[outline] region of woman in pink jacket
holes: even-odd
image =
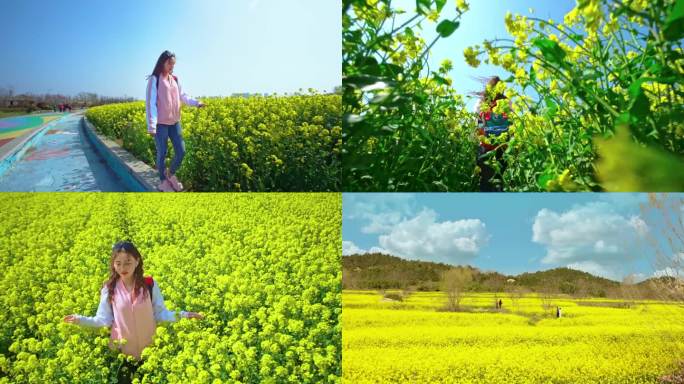
[[[178,77],[173,74],[175,62],[175,54],[169,51],[164,51],[159,57],[152,74],[148,78],[146,94],[146,112],[148,133],[155,137],[156,151],[156,162],[161,182],[157,189],[164,192],[182,191],[182,185],[175,176],[185,154],[185,145],[181,135],[180,114],[181,103],[202,108],[204,104],[183,93],[178,82]],[[168,146],[168,138],[172,142],[175,155],[170,165],[170,169],[166,169],[165,162]]]
[[[131,242],[117,242],[113,247],[110,262],[110,277],[104,284],[100,292],[100,300],[96,315],[92,318],[76,314],[65,316],[64,321],[68,323],[77,324],[90,327],[111,327],[110,347],[135,358],[138,362],[134,364],[125,362],[119,370],[119,383],[129,382],[132,375],[140,364],[140,360],[143,349],[151,344],[156,330],[156,323],[164,321],[175,322],[179,317],[201,319],[201,315],[197,313],[181,311],[177,313],[166,309],[160,289],[150,277],[143,277],[143,262],[142,257],[136,247]]]

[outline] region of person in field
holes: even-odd
[[[182,137],[180,119],[181,103],[201,108],[205,105],[182,92],[177,76],[173,75],[173,70],[176,62],[175,54],[167,50],[160,55],[152,73],[148,78],[146,93],[146,112],[148,133],[155,138],[156,150],[156,162],[160,179],[158,190],[164,192],[179,192],[184,188],[175,175],[180,166],[185,154],[185,145]],[[166,169],[165,161],[168,148],[168,138],[172,142],[175,154],[168,169]]]
[[[499,299],[498,304],[498,308],[501,309],[502,309],[502,301],[503,300]]]
[[[557,307],[556,316],[557,318],[561,318],[562,314],[561,309],[560,307]]]
[[[478,134],[481,138],[478,153],[478,158],[477,163],[481,170],[480,177],[480,191],[484,192],[501,191],[501,187],[494,184],[492,180],[496,175],[496,170],[485,161],[492,156],[490,152],[494,151],[494,157],[502,173],[505,169],[506,164],[503,155],[506,148],[505,144],[496,145],[487,143],[483,140],[486,137],[494,137],[508,131],[510,123],[506,114],[496,114],[492,110],[496,105],[498,100],[506,99],[505,95],[501,93],[492,95],[487,93],[487,89],[493,89],[501,81],[498,76],[494,76],[486,82],[484,91],[475,93],[479,98],[478,102],[475,107],[475,112],[478,117]]]
[[[143,349],[152,343],[158,321],[174,322],[179,318],[202,319],[202,315],[194,312],[176,312],[167,310],[159,287],[150,276],[143,277],[143,258],[132,242],[121,241],[116,243],[113,247],[110,259],[110,275],[100,291],[100,300],[96,315],[91,317],[75,314],[64,316],[64,322],[89,327],[111,327],[110,348],[134,358],[134,362],[124,361],[118,372],[119,383],[130,383],[135,372],[142,363],[140,359]]]

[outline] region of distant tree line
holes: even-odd
[[[536,293],[544,302],[556,295],[563,294],[578,298],[585,297],[598,297],[632,299],[667,299],[662,288],[663,284],[670,283],[667,277],[649,279],[637,283],[631,276],[620,282],[593,275],[589,273],[567,268],[561,268],[509,276],[493,271],[483,271],[470,266],[456,266],[440,263],[402,259],[394,256],[378,253],[343,256],[343,272],[342,281],[344,289],[370,289],[375,290],[398,289],[412,291],[442,291],[459,292],[451,297],[451,305],[458,306],[458,296],[464,292],[491,292],[514,301],[526,293]],[[457,284],[450,283],[455,280]]]
[[[16,94],[11,86],[9,87],[0,87],[0,108],[4,111],[23,111],[30,113],[34,111],[47,110],[56,110],[58,105],[69,105],[72,109],[85,108],[99,105],[135,101],[136,99],[132,97],[112,97],[104,96],[89,92],[81,92],[75,95],[69,95],[49,93],[38,94],[30,93],[26,93]]]

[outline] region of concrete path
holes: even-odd
[[[49,128],[47,132],[28,148],[22,157],[11,165],[7,171],[0,175],[0,191],[128,191],[126,185],[108,168],[106,163],[94,149],[83,133],[81,122],[82,114],[72,114]]]

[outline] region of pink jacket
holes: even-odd
[[[175,76],[170,76],[171,81],[162,79],[162,81],[157,88],[157,76],[149,76],[146,93],[146,111],[148,132],[155,133],[157,124],[174,124],[180,120],[180,110],[181,102],[188,105],[195,106],[199,106],[199,101],[182,92],[181,87]]]
[[[143,349],[152,343],[156,330],[156,323],[162,321],[177,321],[177,312],[166,310],[160,290],[155,280],[152,291],[152,301],[147,294],[139,293],[134,301],[132,295],[128,293],[123,283],[120,279],[117,283],[111,305],[108,300],[109,291],[106,286],[102,288],[99,306],[95,317],[77,316],[81,325],[92,327],[104,327],[111,326],[111,335],[110,348],[119,350],[127,355],[140,359]],[[180,311],[180,317],[187,317],[186,312]]]

